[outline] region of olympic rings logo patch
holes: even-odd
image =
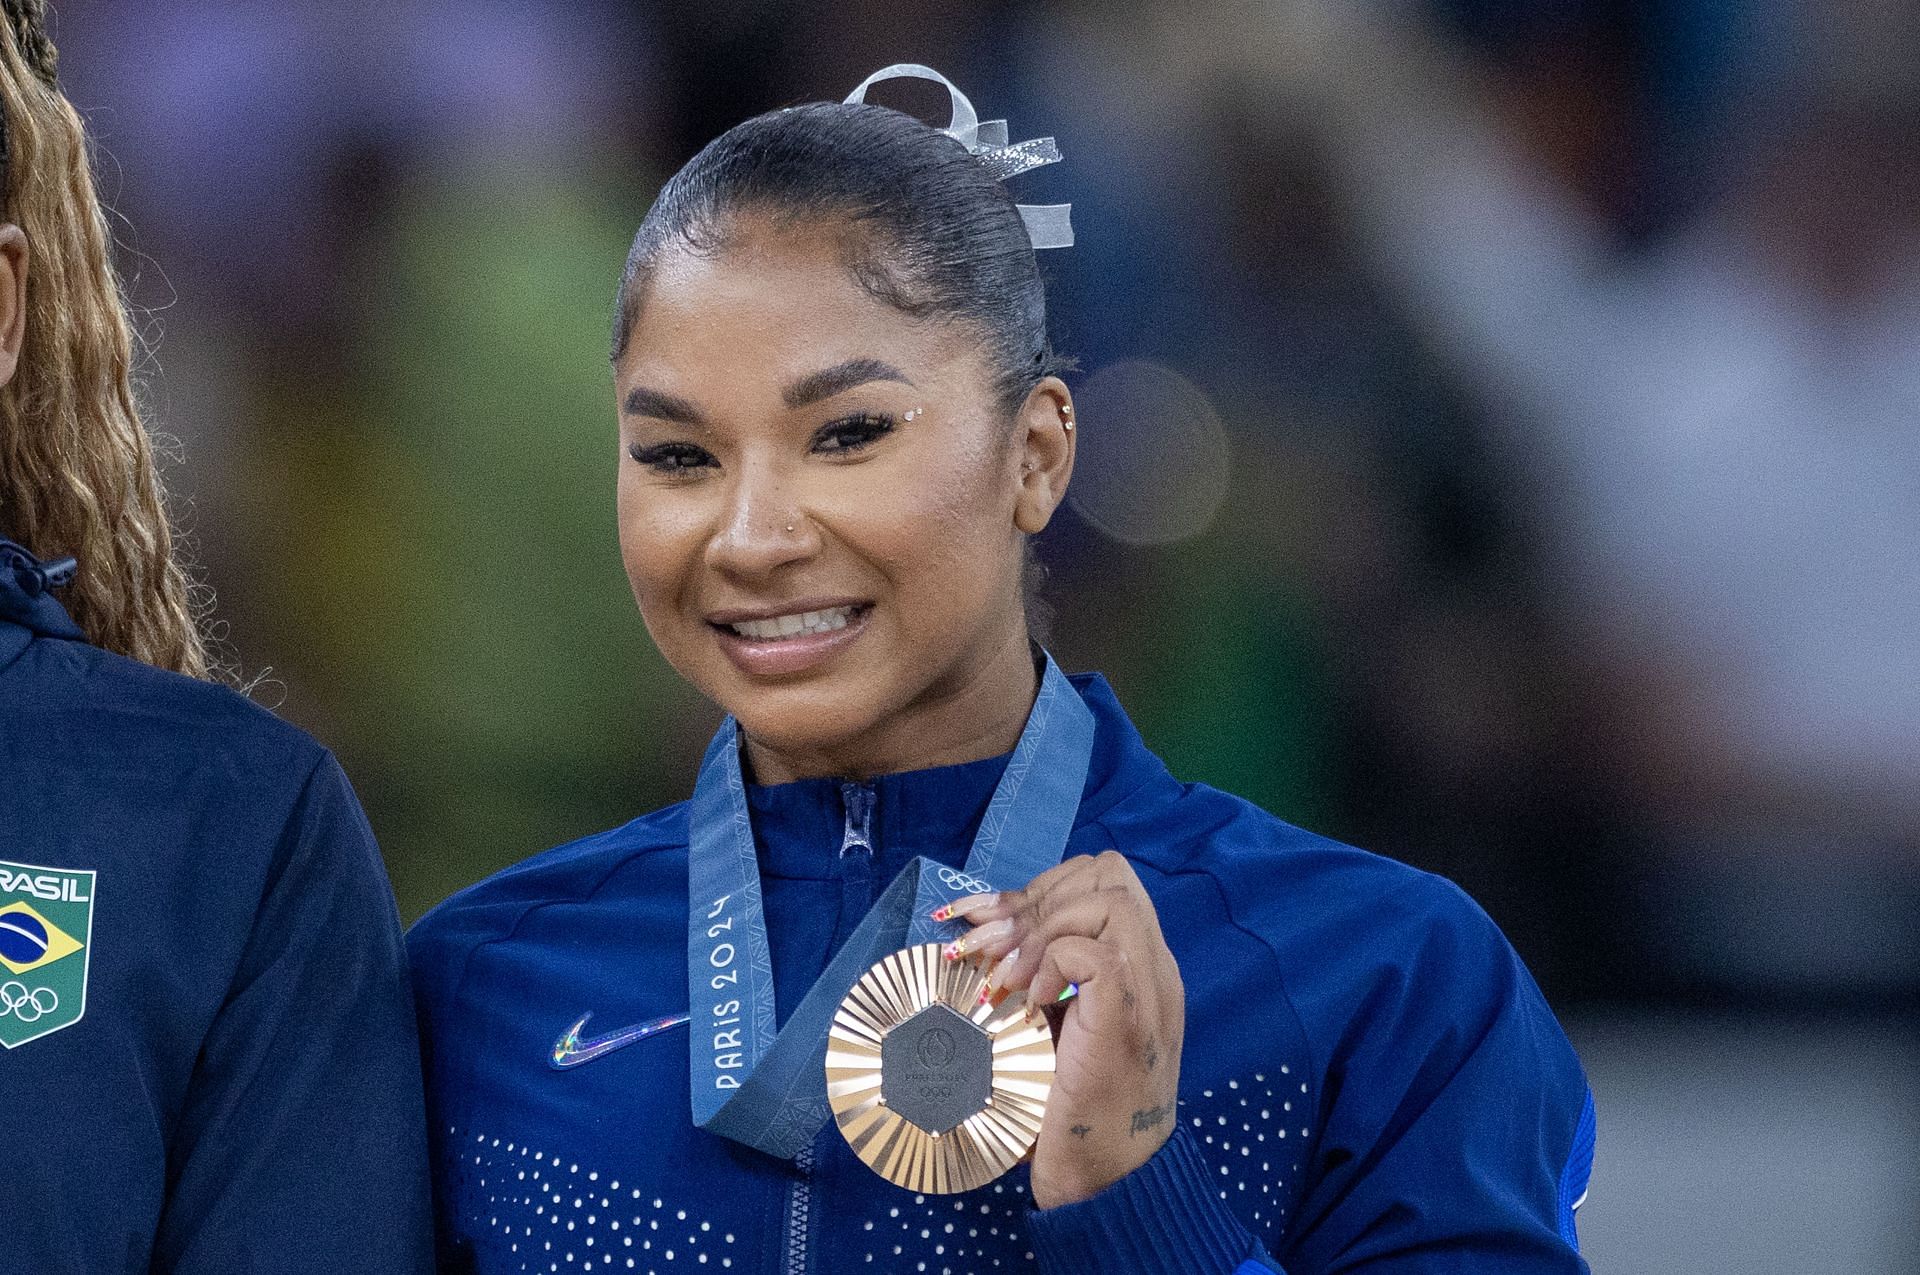
[[[976,894],[982,894],[994,892],[991,886],[964,872],[947,867],[941,867],[937,875],[942,884],[952,890]]]
[[[11,1014],[24,1023],[31,1023],[56,1010],[59,1005],[59,997],[52,989],[44,987],[29,989],[20,981],[9,981],[0,985],[0,1019]]]

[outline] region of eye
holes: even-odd
[[[682,442],[671,442],[647,446],[633,445],[628,452],[633,460],[664,476],[685,476],[695,471],[717,464],[711,454],[696,445]]]
[[[830,422],[819,429],[813,437],[812,448],[817,453],[842,455],[860,451],[893,430],[894,423],[891,417],[868,414],[859,414]]]

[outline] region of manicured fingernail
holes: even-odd
[[[931,919],[937,922],[943,922],[951,918],[953,911],[950,903],[936,908],[931,912]]]
[[[941,920],[967,916],[998,901],[999,897],[997,893],[968,894],[943,906],[947,914],[944,918],[936,914],[935,919]]]
[[[981,1003],[1004,990],[1003,979],[1018,957],[1020,949],[1016,946],[997,961],[989,972],[981,994]]]
[[[1080,990],[1077,983],[1069,983],[1056,998],[1054,1003],[1059,1004],[1078,996]]]
[[[1014,926],[1012,918],[1004,918],[983,925],[949,944],[945,952],[947,959],[952,960],[973,954],[987,945],[1004,939],[1012,933]]]

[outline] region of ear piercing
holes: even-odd
[[[1062,405],[1059,410],[1065,431],[1070,432],[1074,429],[1073,410],[1070,405]]]

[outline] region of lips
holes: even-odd
[[[775,610],[727,611],[708,615],[708,622],[723,650],[744,675],[766,678],[790,677],[819,671],[865,632],[872,610],[871,603],[852,601],[805,601]]]

